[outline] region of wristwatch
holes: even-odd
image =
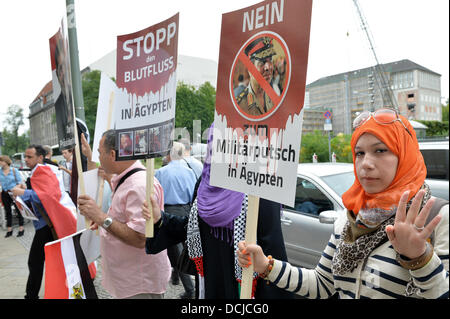
[[[107,217],[104,221],[102,225],[103,228],[106,229],[112,224],[113,220],[111,217]]]

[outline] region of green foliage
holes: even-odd
[[[325,134],[324,136],[322,131],[316,130],[315,129],[314,133],[302,135],[301,141],[300,160],[301,163],[305,163],[312,162],[312,157],[314,153],[318,156],[318,162],[329,162],[328,143],[328,138]]]
[[[332,138],[330,143],[331,145],[331,149],[336,155],[336,161],[339,162],[351,163],[353,162],[350,142],[351,140],[351,135],[347,135],[345,134],[339,133],[336,137]]]
[[[442,108],[442,120],[443,122],[447,122],[448,124],[449,120],[449,100],[447,99],[446,105],[443,105]]]
[[[449,122],[431,121],[427,121],[419,120],[417,121],[427,126],[426,132],[426,136],[448,136],[449,132]]]
[[[302,136],[300,156],[300,162],[303,163],[312,162],[312,157],[315,152],[319,162],[329,162],[328,137],[323,131],[316,130],[311,134],[305,134]],[[335,152],[336,156],[337,162],[343,162],[352,163],[352,156],[350,144],[351,136],[340,133],[335,137],[332,138],[330,142],[331,148],[331,152]]]
[[[98,100],[100,81],[101,71],[95,70],[88,73],[83,74],[82,81],[83,94],[84,102],[85,115],[86,125],[88,126],[89,132],[92,137],[92,141],[95,133],[95,125],[97,113]]]
[[[30,143],[30,131],[28,130],[23,134],[17,136],[11,132],[6,129],[3,129],[2,134],[3,142],[3,146],[1,147],[2,153],[11,156],[16,153],[24,152],[26,148]]]
[[[182,83],[179,83],[177,87],[176,98],[176,107],[175,128],[186,128],[189,132],[192,142],[193,132],[193,120],[201,120],[201,132],[203,132],[210,126],[214,119],[215,102],[216,92],[214,87],[208,82],[206,82],[197,89],[194,86]]]
[[[28,131],[21,135],[19,135],[19,130],[22,125],[24,125],[24,119],[23,110],[20,106],[16,105],[12,105],[8,107],[3,123],[6,125],[2,132],[3,141],[2,154],[7,154],[12,155],[16,153],[24,151],[28,145],[30,140],[29,137],[29,131]]]

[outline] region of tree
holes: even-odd
[[[214,119],[215,102],[216,92],[214,87],[208,82],[206,82],[197,89],[194,86],[182,83],[179,83],[177,87],[176,98],[176,108],[175,127],[180,128],[185,128],[188,130],[191,137],[193,136],[193,120],[201,120],[201,132],[203,132],[210,126]]]
[[[449,99],[447,99],[446,105],[442,105],[442,121],[445,122],[449,122]]]
[[[350,135],[339,133],[336,137],[332,138],[330,143],[331,145],[331,150],[336,154],[336,158],[337,162],[339,162],[352,163],[353,161],[350,142],[351,140],[351,135]]]
[[[312,133],[302,135],[300,157],[300,162],[305,163],[312,162],[312,157],[314,153],[318,156],[318,162],[329,162],[328,138],[321,130],[317,130]],[[341,133],[330,140],[331,152],[335,152],[336,156],[337,162],[343,162],[352,163],[352,155],[350,143],[351,135],[345,135]]]
[[[2,132],[4,144],[2,151],[2,153],[9,154],[17,153],[24,150],[29,142],[29,134],[25,133],[19,136],[19,131],[20,127],[24,125],[24,120],[23,109],[18,105],[12,105],[8,107],[5,118],[3,122],[6,126]]]
[[[314,133],[304,134],[301,139],[300,163],[305,163],[312,162],[312,157],[314,153],[318,156],[318,162],[329,162],[328,143],[328,137],[324,135],[322,131],[316,130],[315,129]]]
[[[444,122],[438,121],[429,121],[419,120],[417,121],[427,126],[426,132],[426,136],[448,136],[449,128],[449,123],[448,121]]]
[[[95,127],[97,112],[98,101],[100,81],[101,71],[95,70],[90,72],[83,74],[82,81],[83,96],[84,100],[85,116],[86,124],[89,130],[89,133],[92,138],[91,144],[93,141],[93,137],[95,133]]]
[[[21,136],[20,134],[16,140],[16,138],[14,134],[10,132],[5,128],[4,128],[2,132],[3,141],[3,145],[1,148],[1,154],[13,155],[13,154],[21,152],[24,152],[26,148],[30,143],[30,130],[28,130],[24,133]]]

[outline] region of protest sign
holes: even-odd
[[[162,22],[138,32],[117,37],[117,85],[119,89],[115,110],[115,128],[117,132],[116,140],[119,147],[116,156],[116,160],[125,160],[151,158],[163,156],[169,153],[171,145],[171,137],[174,127],[176,92],[177,49],[178,45],[178,25],[179,15],[177,14]]]
[[[59,149],[61,150],[73,148],[76,143],[75,138],[75,128],[71,73],[70,64],[69,46],[65,23],[63,18],[60,28],[56,34],[49,39],[51,60],[52,76],[53,97],[55,106],[55,112],[58,136]]]
[[[23,218],[24,218],[37,221],[38,219],[34,213],[26,204],[21,198],[22,197],[19,196],[15,197],[15,202],[16,206],[19,210],[19,211]]]
[[[265,1],[250,7],[223,15],[220,50],[214,127],[213,158],[211,169],[211,185],[247,193],[292,206],[295,200],[296,176],[299,156],[302,120],[302,111],[305,89],[312,1],[308,0],[296,1],[284,0]],[[237,95],[238,78],[248,81],[248,85]]]
[[[210,183],[216,186],[249,194],[249,202],[246,225],[246,243],[256,243],[256,227],[260,197],[291,206],[294,204],[302,124],[302,111],[305,92],[312,0],[268,0],[246,8],[222,15],[222,24],[215,113]],[[241,298],[251,298],[253,265],[243,270]]]
[[[147,159],[147,177],[146,200],[150,204],[150,196],[153,190],[154,168],[154,157],[164,156],[168,154],[172,145],[175,115],[177,55],[178,45],[178,29],[179,13],[166,20],[141,31],[117,37],[117,83],[118,89],[115,105],[115,116],[116,144],[118,148],[116,152],[116,160]],[[153,219],[146,221],[146,237],[153,237]]]
[[[113,126],[114,106],[117,100],[114,98],[117,94],[118,90],[116,85],[113,80],[109,78],[110,77],[103,72],[101,74],[98,100],[96,117],[95,130],[93,141],[92,154],[92,161],[99,162],[99,155],[98,150],[101,138],[104,132],[114,127]]]

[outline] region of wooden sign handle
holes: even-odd
[[[150,213],[150,219],[146,221],[145,230],[145,234],[146,238],[153,238],[154,234],[154,224],[152,208],[150,197],[154,190],[154,183],[153,185],[154,177],[154,158],[151,158],[146,160],[147,169],[146,192],[146,201],[147,201]]]
[[[245,240],[247,244],[256,244],[257,229],[259,206],[259,197],[251,195],[248,195],[248,207],[246,219],[246,223]],[[240,299],[251,299],[254,267],[252,263],[248,268],[243,268],[242,273],[241,290]],[[253,255],[252,258],[253,261]]]

